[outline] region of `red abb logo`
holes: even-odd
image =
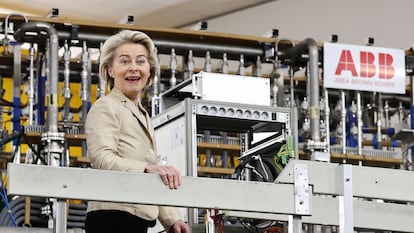
[[[374,53],[365,51],[360,51],[360,69],[359,76],[350,50],[342,50],[341,55],[334,75],[341,75],[343,71],[347,71],[351,72],[352,76],[356,77],[360,77],[371,78],[377,75],[381,79],[391,79],[394,77],[395,71],[394,67],[392,65],[394,60],[392,55],[387,53],[378,53],[378,65],[374,64],[376,58]]]

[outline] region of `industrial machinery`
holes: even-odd
[[[0,73],[2,125],[0,136],[2,168],[5,172],[7,162],[12,162],[13,176],[18,176],[18,171],[27,174],[41,166],[48,175],[60,169],[65,175],[77,167],[88,167],[83,126],[88,110],[96,99],[106,94],[106,83],[98,75],[98,60],[101,43],[119,29],[135,29],[148,33],[154,41],[159,62],[153,86],[142,95],[142,102],[152,115],[158,144],[159,162],[179,167],[194,188],[197,181],[209,188],[230,186],[244,191],[252,187],[265,187],[275,185],[265,190],[280,190],[282,198],[292,194],[286,207],[281,201],[274,201],[279,205],[261,212],[256,207],[248,208],[247,200],[237,197],[237,206],[212,199],[221,206],[213,206],[197,200],[190,200],[194,205],[181,204],[182,200],[171,198],[172,204],[182,207],[182,212],[194,230],[200,224],[212,225],[213,218],[221,223],[226,216],[226,226],[246,227],[246,231],[269,232],[280,230],[316,232],[338,232],[373,230],[414,231],[412,224],[396,221],[407,218],[402,212],[412,213],[409,187],[407,196],[389,192],[380,195],[367,191],[356,179],[366,182],[371,187],[387,188],[382,183],[399,189],[388,182],[386,173],[401,180],[412,176],[413,116],[412,112],[413,68],[412,53],[407,51],[373,47],[373,39],[369,47],[339,44],[335,35],[330,43],[321,44],[310,38],[300,41],[278,39],[276,29],[272,38],[224,35],[212,32],[170,29],[140,28],[129,25],[92,25],[62,21],[58,19],[28,18],[21,15],[13,14],[0,17],[4,19]],[[27,192],[10,177],[12,191],[29,197],[15,199],[7,194],[2,181],[2,198],[5,206],[0,213],[0,224],[17,226],[28,225],[53,228],[54,232],[66,232],[67,228],[82,228],[87,197],[74,191],[64,196],[55,185],[49,196],[41,189],[34,188]],[[383,209],[396,224],[375,224],[369,218],[374,212],[372,208]],[[321,205],[333,204],[339,208],[328,209],[327,213],[341,212],[345,214],[333,219],[321,210]],[[363,179],[356,175],[367,174],[366,170],[385,175],[370,179]],[[98,179],[100,175],[83,169],[79,174]],[[67,188],[67,176],[61,175],[62,180],[52,184]],[[170,204],[152,200],[150,192],[144,202],[151,204]],[[117,201],[142,202],[133,198],[123,197]],[[218,186],[200,177],[220,180]],[[115,193],[110,193],[105,200],[114,200]],[[254,192],[254,198],[260,198],[260,192]],[[352,183],[359,186],[352,193]],[[329,171],[329,176],[323,177],[324,170]],[[42,213],[31,214],[31,209]],[[38,195],[46,198],[30,198]],[[371,206],[367,210],[360,206]],[[90,197],[97,198],[92,192]]]

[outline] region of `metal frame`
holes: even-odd
[[[243,217],[289,221],[289,214],[303,223],[340,226],[340,232],[348,232],[354,228],[408,232],[414,232],[414,224],[411,220],[414,215],[414,206],[409,204],[414,202],[414,187],[410,184],[414,178],[414,174],[410,171],[379,168],[364,167],[300,160],[292,160],[279,176],[276,183],[270,183],[190,177],[183,177],[183,185],[178,190],[171,190],[163,184],[158,175],[150,174],[142,174],[74,168],[67,168],[38,165],[15,164],[10,163],[8,167],[8,176],[9,194],[19,195],[53,197],[61,199],[74,199],[97,200],[162,205],[205,208],[226,210],[227,215]],[[296,207],[298,192],[308,193],[309,197],[303,198],[304,206],[309,205],[306,212]],[[299,169],[307,169],[307,175],[297,178],[294,172]],[[220,190],[220,198],[211,194],[212,190]],[[294,189],[298,187],[303,187],[302,192]],[[142,189],[141,186],[148,186],[152,189]],[[349,192],[352,185],[353,193]],[[262,200],[272,200],[267,202]]]
[[[339,164],[302,160],[291,160],[275,181],[279,183],[290,183],[294,182],[293,172],[296,164],[306,164],[308,171],[309,184],[313,189],[312,196],[312,216],[303,216],[302,221],[304,223],[339,226],[339,232],[353,232],[355,228],[360,229],[385,230],[403,232],[414,232],[414,222],[411,220],[414,215],[414,206],[410,204],[414,201],[414,188],[412,184],[414,177],[412,171],[381,168],[354,166],[347,164]],[[289,221],[288,215],[263,214],[240,212],[226,212],[227,215],[232,216],[269,219],[275,219],[283,221]]]
[[[155,129],[155,134],[158,139],[157,144],[159,156],[163,158],[166,157],[167,163],[181,169],[181,173],[186,176],[197,176],[197,129],[210,130],[215,130],[233,132],[240,132],[244,133],[252,130],[261,131],[269,130],[274,133],[279,126],[280,137],[284,137],[283,130],[292,133],[292,124],[296,123],[291,120],[292,113],[290,108],[286,108],[217,101],[194,99],[187,98],[151,118]],[[188,220],[190,224],[198,223],[198,209],[188,210]],[[177,137],[182,138],[182,143],[179,149],[171,149],[176,148],[171,139]],[[173,133],[176,137],[172,137]]]
[[[116,202],[187,207],[192,207],[238,211],[245,211],[263,213],[276,213],[294,215],[299,219],[304,215],[309,215],[311,211],[310,204],[312,195],[302,198],[301,205],[305,205],[306,209],[297,207],[295,193],[295,184],[283,184],[207,178],[184,177],[180,189],[172,190],[165,186],[159,176],[155,174],[133,173],[89,169],[8,163],[8,189],[10,194],[15,195],[53,197],[61,200],[68,199],[95,200]],[[221,190],[219,197],[211,194],[212,190]],[[307,180],[306,174],[302,173],[301,180]],[[300,182],[305,188],[309,189],[306,183]],[[262,200],[271,200],[271,204]],[[152,187],[145,189],[141,187]],[[274,197],[276,193],[278,198]]]

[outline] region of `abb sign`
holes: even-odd
[[[331,88],[382,92],[391,93],[405,93],[406,88],[405,61],[404,50],[382,48],[367,46],[359,46],[328,43],[324,43],[324,87]]]

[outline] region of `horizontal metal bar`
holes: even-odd
[[[412,216],[414,216],[414,206],[394,203],[383,203],[376,201],[372,201],[358,199],[354,199],[354,227],[360,229],[385,230],[403,232],[414,232],[414,223],[412,220]],[[321,225],[326,225],[339,226],[339,201],[337,197],[329,196],[321,196],[315,195],[312,199],[313,204],[311,216],[302,216],[302,223]],[[271,220],[288,221],[288,215],[263,213],[243,212],[226,211],[224,215],[246,218],[267,219]]]
[[[171,48],[175,48],[178,55],[187,55],[189,50],[193,50],[194,56],[205,56],[205,51],[210,51],[211,56],[214,58],[222,58],[222,53],[227,53],[229,59],[234,59],[239,58],[240,54],[244,54],[245,57],[255,57],[260,56],[264,58],[264,47],[258,44],[255,46],[224,45],[217,43],[197,42],[181,41],[165,40],[154,38],[153,39],[155,45],[161,53],[170,53]],[[78,36],[80,41],[88,41],[88,47],[95,47],[99,48],[100,44],[104,42],[110,35],[99,34],[84,32],[80,32]],[[60,40],[70,40],[70,33],[63,31],[59,31],[59,36]]]
[[[412,184],[412,180],[414,180],[414,172],[410,171],[386,168],[380,168],[361,166],[352,166],[353,176],[353,196],[357,197],[401,201],[414,202],[414,187]],[[277,182],[284,183],[293,183],[293,163],[305,163],[308,167],[309,184],[313,186],[314,193],[323,194],[340,195],[338,184],[339,169],[342,165],[341,164],[302,160],[291,160],[281,173],[277,178]]]
[[[52,197],[67,199],[96,200],[116,202],[174,206],[181,207],[190,207],[257,212],[291,214],[295,214],[294,199],[294,187],[290,184],[281,184],[258,182],[251,182],[235,180],[189,177],[183,177],[182,187],[173,191],[163,184],[159,176],[154,174],[133,173],[76,168],[56,167],[8,163],[8,188],[10,194],[17,195]]]

